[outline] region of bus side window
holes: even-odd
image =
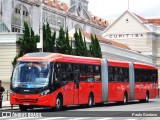
[[[80,76],[79,74],[79,81],[82,82],[86,82],[87,78],[87,66],[83,64],[82,63],[79,67],[80,71],[79,69]]]
[[[158,72],[155,70],[153,70],[152,73],[152,82],[156,83],[158,78]]]
[[[119,82],[119,68],[118,67],[114,67],[113,72],[114,70],[113,75],[113,82]]]
[[[77,73],[74,74],[74,79],[75,87],[79,87],[79,74]]]
[[[113,67],[109,66],[108,69],[108,76],[109,82],[113,82]]]
[[[97,82],[101,82],[100,71],[100,66],[94,66],[94,81]]]
[[[67,81],[72,82],[73,80],[73,65],[69,63],[66,65],[66,71]]]
[[[94,72],[93,67],[94,66],[90,65],[88,66],[87,77],[87,82],[94,82],[94,75],[93,70]]]
[[[53,80],[53,84],[54,88],[58,88],[61,87],[62,84],[61,79],[61,63],[55,63],[54,68],[54,73],[53,77],[54,75]]]
[[[139,70],[137,69],[135,69],[134,73],[135,71],[135,82],[139,82],[140,80],[140,75],[141,77]]]

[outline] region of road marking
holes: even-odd
[[[26,117],[24,118],[20,118],[8,119],[9,120],[16,120],[14,119],[18,120],[29,119],[34,119],[32,118],[36,119],[37,118],[37,120],[48,120],[61,119],[66,117],[50,117],[46,118],[33,117]]]
[[[136,119],[125,119],[128,120],[138,120]]]
[[[114,118],[102,118],[100,119],[95,119],[98,120],[109,120]]]
[[[85,119],[89,119],[87,118],[75,118],[73,119],[68,119],[71,120],[78,120]]]
[[[22,118],[12,117],[12,119],[7,119],[10,120],[16,120],[14,119],[18,120],[29,119],[34,118],[36,117],[26,117]]]
[[[60,119],[67,118],[65,117],[50,117],[46,118],[47,117],[38,119],[39,120],[49,120]]]

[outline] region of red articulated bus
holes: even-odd
[[[10,101],[11,105],[19,105],[20,110],[24,111],[30,108],[39,107],[52,107],[57,109],[55,110],[61,110],[63,106],[74,105],[79,105],[86,104],[90,107],[97,103],[112,102],[122,102],[125,104],[131,100],[139,100],[142,102],[147,102],[151,98],[156,98],[158,95],[158,77],[157,68],[153,66],[140,63],[127,62],[111,60],[95,58],[67,55],[56,53],[29,53],[19,58],[16,65],[11,78],[11,88]]]

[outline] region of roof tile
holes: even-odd
[[[96,36],[99,41],[113,46],[116,47],[124,49],[131,50],[128,46],[121,43],[110,40],[99,36]],[[83,35],[89,39],[91,39],[91,37],[90,33],[84,32],[82,32]]]

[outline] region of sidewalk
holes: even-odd
[[[2,108],[0,108],[0,110],[5,110],[14,109],[18,109],[18,106],[13,106],[13,108],[11,107],[10,102],[11,101],[2,101]]]

